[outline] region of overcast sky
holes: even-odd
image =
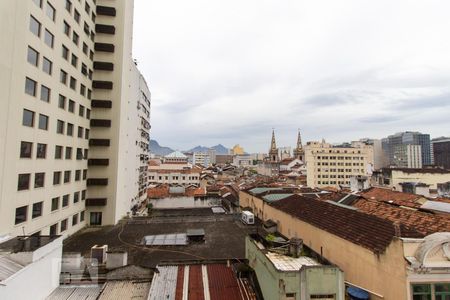
[[[295,146],[297,128],[301,129],[304,142],[323,138],[331,142],[351,141],[364,137],[380,138],[399,131],[415,130],[430,134],[434,137],[450,134],[450,0],[401,1],[361,0],[350,1],[292,0],[135,0],[134,39],[134,54],[152,92],[151,137],[163,145],[182,150],[198,145],[210,146],[221,143],[228,147],[239,143],[248,152],[267,152],[270,145],[271,129],[275,128],[278,146]]]

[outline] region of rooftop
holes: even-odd
[[[187,156],[179,151],[175,151],[165,156],[165,158],[187,158]]]
[[[61,236],[19,236],[8,240],[0,244],[0,252],[8,252],[12,253],[27,252],[33,252],[38,249],[45,246]]]
[[[296,271],[300,270],[304,266],[317,266],[321,264],[316,261],[312,258],[306,256],[302,256],[297,258],[277,253],[273,252],[267,252],[265,255],[273,264],[277,270],[282,271]]]

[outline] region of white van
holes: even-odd
[[[255,221],[254,214],[248,211],[242,211],[241,220],[243,223],[249,225],[254,224]]]

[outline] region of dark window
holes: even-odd
[[[29,63],[35,66],[38,66],[39,54],[37,51],[30,47],[28,47],[27,60]]]
[[[69,199],[70,195],[68,194],[67,194],[63,196],[62,199],[62,207],[65,207],[69,205]]]
[[[35,173],[34,189],[35,188],[39,188],[44,187],[45,175],[45,173]]]
[[[25,93],[26,93],[32,96],[36,96],[36,94],[37,82],[27,77],[26,76],[25,89]]]
[[[15,217],[15,224],[19,224],[25,222],[27,219],[27,214],[28,206],[24,206],[16,208]]]
[[[57,235],[58,224],[54,224],[50,226],[49,231],[49,235],[52,236]]]
[[[29,174],[19,174],[18,177],[18,190],[28,190],[29,188],[31,174],[27,173]]]
[[[90,99],[91,99],[91,97],[92,91],[89,89],[88,88],[87,94],[87,98]]]
[[[81,200],[85,200],[86,198],[86,190],[82,190],[81,195]]]
[[[85,10],[88,15],[90,14],[90,7],[86,1],[85,6]]]
[[[66,97],[62,95],[59,95],[58,106],[59,108],[64,109],[65,109],[66,105]]]
[[[86,112],[86,118],[89,119],[90,119],[90,111],[91,113],[90,109],[87,109]]]
[[[40,37],[41,25],[41,23],[37,21],[38,20],[33,17],[34,16],[30,16],[30,24],[29,28],[32,33],[39,37]]]
[[[65,73],[65,71],[61,69],[60,72],[60,82],[66,85],[67,85],[67,81],[68,75],[66,71]]]
[[[63,146],[57,145],[55,147],[55,159],[62,159]]]
[[[53,174],[53,185],[59,185],[61,182],[61,171],[55,171]]]
[[[67,0],[66,1],[65,7],[68,12],[71,13],[72,3],[71,1]]]
[[[94,53],[91,49],[89,52],[89,58],[92,62],[94,55]]]
[[[74,197],[73,202],[75,203],[79,202],[80,193],[78,191],[74,193]]]
[[[43,206],[43,202],[36,202],[38,203],[34,203],[32,207],[32,217],[33,219],[38,217],[42,216]]]
[[[47,1],[46,13],[49,18],[53,21],[55,21],[55,14],[56,12],[54,7],[48,2]]]
[[[47,144],[37,143],[37,149],[36,158],[41,159],[45,159],[46,157]]]
[[[44,72],[50,75],[52,74],[52,62],[48,59],[45,57],[43,59],[43,64],[42,68]]]
[[[63,220],[62,219],[60,227],[60,231],[63,232],[66,230],[67,230],[67,223],[68,223],[67,219]]]
[[[48,123],[49,117],[45,115],[41,114],[39,114],[39,117],[38,128],[44,130],[48,130]]]
[[[82,63],[81,69],[81,73],[86,76],[88,75],[88,69],[86,65],[87,64]]]
[[[58,120],[57,121],[57,133],[62,134],[64,133],[64,121]]]
[[[80,84],[80,95],[85,96],[86,92],[86,86],[82,84]]]
[[[83,180],[86,180],[87,176],[87,169],[84,169],[83,172]]]
[[[29,142],[25,142],[23,141],[21,142],[20,153],[20,158],[31,158],[32,154],[32,147],[33,143]]]
[[[75,110],[75,103],[74,101],[69,99],[68,110],[68,111],[73,113]]]
[[[83,138],[83,127],[79,126],[78,127],[78,135],[77,133],[78,138]]]
[[[71,29],[70,25],[66,22],[64,20],[63,30],[64,34],[67,34],[65,35],[70,36],[70,29]]]
[[[80,21],[80,14],[75,8],[74,13],[74,18],[77,23],[81,22]]]
[[[71,159],[72,157],[72,147],[66,147],[65,158],[66,159]]]
[[[44,38],[44,42],[50,47],[53,48],[54,42],[54,36],[51,32],[46,29],[45,32]]]
[[[83,105],[79,105],[79,116],[84,117],[85,107]]]
[[[73,77],[71,77],[70,80],[70,88],[73,88],[71,89],[76,90],[76,84],[77,82],[75,78]]]
[[[102,212],[91,212],[90,215],[90,225],[101,225],[102,223]]]
[[[83,42],[83,45],[82,50],[84,54],[88,55],[88,48],[87,44]]]
[[[69,169],[68,171],[64,171],[64,183],[66,183],[70,182],[71,172]]]
[[[72,136],[73,136],[73,124],[69,123],[67,123],[67,135]]]
[[[52,197],[51,211],[54,211],[59,209],[59,197],[54,197],[53,199]]]
[[[73,33],[72,40],[74,44],[78,45],[79,41],[79,36],[74,30]]]
[[[78,57],[72,53],[71,60],[71,64],[75,67],[77,67],[78,59]]]
[[[67,60],[68,60],[69,52],[68,48],[63,45],[62,48],[62,57]]]
[[[81,211],[83,212],[80,212],[80,222],[83,222],[85,218],[85,211]]]
[[[75,173],[75,181],[80,181],[81,179],[81,170],[76,170]]]
[[[88,149],[84,149],[84,157],[82,158],[87,159],[88,159]]]
[[[43,85],[41,85],[41,89],[40,98],[42,101],[49,102],[50,100],[51,90],[47,87]]]
[[[431,300],[431,285],[429,284],[413,284],[412,287],[413,292],[413,296],[412,299],[415,300]]]
[[[22,124],[25,126],[33,127],[34,125],[34,112],[29,110],[24,109],[23,112],[23,119]]]
[[[83,155],[82,150],[81,148],[77,148],[77,150],[76,159],[79,160],[83,159]]]
[[[74,214],[76,215],[73,215],[72,220],[72,226],[75,226],[78,222],[78,214]]]
[[[86,128],[85,131],[85,139],[88,140],[89,138],[89,129]]]

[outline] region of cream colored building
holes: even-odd
[[[339,185],[350,185],[350,177],[359,176],[371,176],[373,165],[373,146],[360,142],[354,142],[350,145],[338,146],[334,146],[324,141],[320,142],[312,142],[308,142],[305,148],[305,158],[307,173],[307,185],[310,187],[339,187]]]
[[[0,120],[0,235],[47,234],[70,235],[90,222],[90,213],[95,211],[95,222],[100,219],[98,213],[102,213],[102,224],[116,223],[129,210],[130,202],[136,201],[143,190],[143,184],[138,191],[136,183],[145,170],[135,169],[138,165],[147,166],[136,155],[146,152],[145,146],[139,150],[136,146],[136,141],[141,141],[139,124],[141,110],[137,110],[136,88],[141,88],[150,100],[150,96],[142,78],[136,75],[136,67],[131,59],[131,48],[133,1],[84,0],[80,1],[58,0],[1,0],[0,5],[1,32],[0,87],[3,93]],[[130,163],[130,157],[136,157],[136,162]],[[130,132],[133,127],[140,133]],[[150,110],[149,101],[145,109]],[[91,206],[100,203],[104,206]],[[89,203],[88,211],[84,208]]]
[[[437,168],[423,168],[419,169],[407,168],[384,168],[379,171],[374,173],[373,181],[374,185],[379,185],[389,187],[398,191],[402,191],[401,183],[405,183],[409,182],[414,183],[421,183],[429,185],[428,189],[437,190],[438,188],[438,184],[445,183],[450,181],[450,171],[448,170]]]
[[[148,173],[148,182],[151,184],[171,184],[192,185],[190,184],[199,185],[200,183],[200,174],[202,169],[197,166],[188,163],[188,157],[179,151],[175,151],[160,159],[153,159],[149,162]]]

